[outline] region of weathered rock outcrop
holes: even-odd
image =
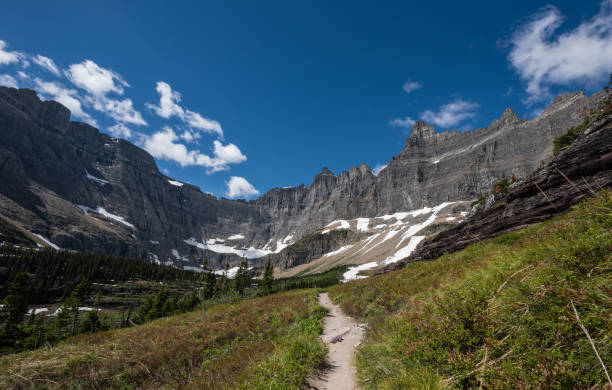
[[[483,208],[463,223],[444,231],[422,242],[409,258],[386,269],[387,271],[403,267],[406,263],[421,260],[433,260],[446,253],[451,253],[464,248],[472,243],[497,236],[506,232],[545,220],[568,210],[586,197],[594,195],[599,189],[612,188],[612,115],[608,113],[592,123],[565,152],[559,154],[543,167],[512,185],[508,194],[487,207]]]
[[[276,251],[310,234],[335,219],[373,216],[434,205],[449,200],[470,200],[504,174],[520,177],[530,172],[551,155],[552,139],[580,121],[583,107],[594,107],[602,94],[586,97],[582,92],[560,96],[540,117],[530,120],[518,119],[510,109],[487,128],[463,133],[452,132],[436,133],[433,127],[418,122],[403,150],[376,177],[365,163],[336,175],[324,167],[310,186],[272,189],[258,199],[250,202],[219,199],[201,192],[197,187],[173,181],[159,172],[154,160],[147,152],[124,140],[114,139],[86,124],[70,121],[70,112],[59,103],[40,100],[33,91],[0,87],[0,214],[9,222],[28,232],[39,234],[62,248],[144,258],[186,266],[197,266],[206,255],[212,266],[220,268],[226,263],[236,265],[244,254],[251,258]],[[281,254],[278,261],[282,265],[288,258]],[[307,255],[298,261],[308,261]]]

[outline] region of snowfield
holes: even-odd
[[[39,234],[34,233],[32,234],[41,240],[54,249],[58,250],[62,249],[60,247],[50,241],[50,240]]]
[[[134,225],[126,221],[124,217],[107,212],[104,207],[98,206],[95,210],[83,205],[75,205],[80,209],[86,214],[89,212],[92,212],[103,216],[109,219],[114,220],[131,228],[135,229]]]

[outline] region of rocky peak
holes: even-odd
[[[491,123],[490,127],[497,127],[511,125],[519,121],[519,119],[516,114],[513,110],[512,108],[507,108],[502,114],[500,118],[495,120]]]
[[[326,167],[323,167],[321,173],[318,175],[332,175],[336,176]]]
[[[417,121],[413,127],[413,129],[410,138],[429,138],[435,135],[435,130],[434,126],[430,125],[429,125],[423,121]]]

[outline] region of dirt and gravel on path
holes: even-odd
[[[319,301],[321,305],[330,310],[325,319],[322,340],[327,344],[329,352],[328,357],[329,369],[322,372],[308,381],[309,384],[312,388],[320,390],[349,390],[358,389],[356,371],[354,361],[355,349],[360,343],[364,333],[363,326],[353,319],[345,315],[339,306],[333,304],[327,293],[321,293],[319,296]]]

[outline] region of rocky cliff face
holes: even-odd
[[[596,196],[599,190],[612,188],[612,106],[608,105],[604,112],[594,114],[596,118],[577,139],[568,150],[556,156],[539,169],[513,184],[508,194],[497,198],[489,204],[478,209],[476,213],[467,220],[422,242],[409,258],[388,267],[386,271],[402,267],[409,262],[423,260],[433,260],[446,253],[451,253],[464,248],[472,243],[497,236],[506,232],[546,220],[567,210],[588,196]]]
[[[474,199],[480,190],[486,189],[504,173],[523,177],[551,155],[552,138],[581,121],[582,107],[594,107],[601,95],[586,98],[582,92],[561,96],[539,117],[529,121],[518,119],[510,109],[487,128],[463,133],[435,133],[434,128],[421,122],[416,124],[404,148],[376,178],[364,163],[336,176],[325,167],[309,186],[273,189],[255,201],[248,202],[219,199],[203,193],[196,187],[174,181],[160,173],[152,157],[146,152],[127,141],[111,138],[86,124],[69,121],[70,111],[56,102],[41,102],[33,91],[0,87],[0,218],[20,229],[38,235],[62,248],[137,257],[189,267],[197,266],[206,255],[214,267],[220,268],[226,263],[236,265],[242,255],[254,259],[282,249],[334,220],[342,218],[368,217],[434,205],[450,200]]]

